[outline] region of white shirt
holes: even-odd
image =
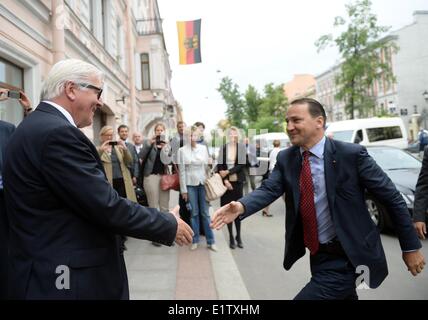
[[[272,172],[276,164],[277,157],[278,153],[282,150],[278,147],[275,147],[271,152],[269,158],[269,171]]]
[[[61,106],[51,101],[44,100],[43,103],[45,103],[49,104],[55,108],[63,114],[71,124],[77,128],[77,127],[70,113],[65,109]]]
[[[187,193],[187,186],[197,186],[204,183],[206,178],[206,167],[208,163],[208,153],[207,149],[205,145],[197,144],[193,149],[190,145],[186,145],[182,147],[178,150],[178,157],[177,157],[179,169],[180,181],[180,189],[181,193]]]

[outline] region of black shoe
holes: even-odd
[[[237,242],[237,246],[242,249],[243,247],[244,249],[243,245],[242,241],[240,241],[242,240],[237,238],[236,240]]]
[[[155,242],[151,242],[153,243],[151,244],[157,247],[163,246],[162,245],[162,244]]]
[[[234,241],[230,241],[230,244],[229,245],[231,249],[235,249],[236,247],[236,245]]]

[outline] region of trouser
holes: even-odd
[[[150,208],[157,208],[163,212],[169,212],[169,206],[170,192],[161,190],[160,185],[161,175],[156,175],[152,174],[144,178],[144,189],[146,193],[148,202]]]
[[[207,203],[205,199],[205,190],[204,185],[200,184],[199,186],[187,186],[189,199],[190,203],[192,207],[191,216],[191,224],[194,234],[193,239],[193,243],[199,243],[200,229],[201,225],[204,230],[208,246],[215,243],[213,232],[209,225],[210,225],[210,220],[208,208]]]
[[[343,253],[338,253],[335,247],[331,250],[321,250],[320,246],[320,250],[314,255],[310,257],[311,272],[312,276],[310,282],[299,292],[295,298],[295,300],[359,300],[356,291],[356,283],[357,275],[353,266],[347,256]]]

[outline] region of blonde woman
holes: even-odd
[[[130,173],[127,166],[133,163],[132,155],[129,152],[124,142],[120,139],[117,141],[113,141],[113,128],[110,126],[104,126],[100,131],[100,137],[101,145],[97,149],[105,170],[107,178],[110,183],[120,196],[128,199],[137,203],[136,197],[131,178]]]
[[[220,174],[227,189],[226,193],[221,197],[220,201],[222,206],[239,199],[243,197],[243,184],[246,178],[244,170],[248,162],[246,147],[244,143],[238,143],[239,137],[239,133],[238,128],[234,127],[229,128],[228,138],[229,142],[220,149],[218,159],[218,163],[215,170]],[[235,249],[237,244],[238,248],[243,248],[243,245],[241,237],[241,226],[240,219],[235,219],[236,235],[234,239],[233,230],[233,221],[227,225],[229,233],[229,245],[231,249]]]

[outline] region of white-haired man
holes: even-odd
[[[174,215],[143,207],[119,196],[108,182],[95,147],[79,129],[91,125],[96,109],[102,106],[103,75],[96,67],[79,60],[70,59],[61,61],[54,65],[46,79],[42,91],[42,101],[33,113],[17,128],[8,146],[4,169],[5,194],[10,225],[10,251],[9,298],[16,299],[129,299],[129,292],[125,264],[120,249],[120,234],[170,245],[175,241],[179,244],[189,244],[192,239],[192,232],[190,227]]]

